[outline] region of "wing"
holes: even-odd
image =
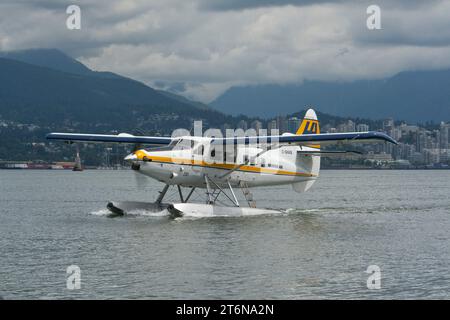
[[[225,145],[230,144],[286,144],[304,145],[319,144],[321,145],[340,144],[367,143],[372,142],[387,142],[395,144],[399,144],[395,140],[386,134],[381,132],[370,131],[368,132],[359,132],[337,133],[311,134],[293,135],[295,134],[287,135],[261,136],[243,137],[217,138],[213,138],[211,144],[221,144]]]
[[[172,138],[168,137],[136,136],[124,133],[117,135],[90,134],[72,133],[50,133],[46,135],[46,139],[51,140],[58,140],[68,142],[75,142],[77,141],[82,142],[119,143],[141,144],[156,145],[156,146],[167,145],[172,142]]]
[[[275,143],[282,144],[311,145],[313,143],[320,143],[320,145],[337,144],[365,143],[372,142],[388,142],[398,144],[395,140],[386,134],[381,132],[372,132],[329,133],[321,134],[285,135],[263,136],[244,137],[214,138],[211,140],[211,144],[267,144],[271,144]],[[135,136],[128,134],[111,135],[95,134],[67,133],[50,133],[45,137],[49,140],[57,140],[69,142],[73,142],[77,141],[84,142],[91,142],[144,144],[161,146],[170,144],[174,139],[167,137]]]

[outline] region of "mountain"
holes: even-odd
[[[210,109],[209,106],[203,103],[195,101],[190,100],[180,95],[167,91],[161,90],[156,90],[160,93],[166,96],[181,102],[186,103],[197,108],[199,108],[205,110]]]
[[[250,116],[272,117],[277,115],[293,113],[308,106],[312,106],[320,111],[340,116],[357,116],[375,119],[390,117],[415,122],[436,121],[450,121],[450,70],[440,70],[436,71],[412,71],[400,73],[390,78],[381,80],[365,80],[349,82],[338,82],[306,81],[302,84],[296,85],[269,85],[232,87],[209,105],[220,111],[237,115],[241,113]]]
[[[77,61],[56,50],[32,50],[21,52],[3,53],[4,58],[0,58],[0,119],[55,128],[61,127],[98,130],[130,130],[135,128],[154,129],[158,122],[167,123],[167,129],[178,127],[190,128],[192,119],[208,119],[218,124],[228,117],[214,110],[208,110],[199,104],[178,96],[156,90],[140,82],[111,73],[101,73],[93,71]]]
[[[122,76],[109,72],[98,72],[90,69],[77,60],[70,57],[61,51],[56,49],[46,49],[36,48],[38,49],[17,50],[19,51],[0,52],[0,58],[5,58],[22,62],[55,70],[79,75],[103,77],[108,78],[119,78]]]
[[[91,76],[105,78],[127,78],[112,72],[96,71],[90,69],[80,62],[57,49],[35,48],[31,49],[4,52],[0,52],[0,58],[5,58],[18,61],[59,71],[80,75]],[[209,109],[208,105],[195,101],[190,100],[174,93],[162,90],[156,90],[161,94],[181,102],[203,109]]]

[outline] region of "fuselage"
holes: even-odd
[[[193,137],[182,137],[175,143],[167,148],[148,150],[142,149],[134,152],[132,157],[128,156],[127,159],[133,161],[133,167],[141,173],[169,185],[178,185],[186,187],[205,187],[205,175],[221,186],[229,183],[233,186],[238,186],[243,183],[250,187],[290,184],[312,183],[318,177],[320,165],[320,156],[298,154],[297,151],[318,150],[306,147],[294,146],[282,146],[267,150],[257,146],[219,146],[211,144],[211,138]]]

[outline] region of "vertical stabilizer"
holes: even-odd
[[[319,174],[320,168],[320,156],[316,155],[305,156],[301,154],[297,154],[296,163],[297,171],[310,173],[314,176],[309,180],[298,182],[292,184],[293,189],[297,192],[301,193],[307,191],[314,183]],[[308,109],[301,124],[296,133],[297,135],[308,134],[320,134],[320,127],[318,119],[316,114],[313,109]],[[313,144],[309,145],[304,146],[308,148],[320,149],[320,144]]]
[[[296,133],[297,135],[308,134],[320,134],[320,128],[318,119],[316,114],[314,110],[312,109],[308,109],[301,124]]]

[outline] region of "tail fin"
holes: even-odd
[[[320,156],[306,156],[297,154],[296,164],[301,170],[305,170],[312,174],[313,178],[305,181],[297,182],[292,184],[294,191],[299,192],[304,192],[308,190],[314,183],[319,174],[320,168]],[[313,109],[308,109],[303,120],[300,125],[296,133],[297,135],[308,134],[320,134],[320,128],[316,113]],[[311,148],[320,149],[320,144],[315,144],[313,145],[305,145]]]
[[[308,134],[320,134],[320,128],[318,119],[316,114],[314,110],[312,109],[308,109],[303,120],[300,125],[296,133],[297,135]]]
[[[320,134],[320,127],[318,119],[316,114],[314,110],[312,109],[308,109],[305,115],[303,120],[300,125],[296,133],[297,135],[308,134]],[[310,145],[307,145],[308,147],[320,149],[320,145],[318,144],[314,144]]]

